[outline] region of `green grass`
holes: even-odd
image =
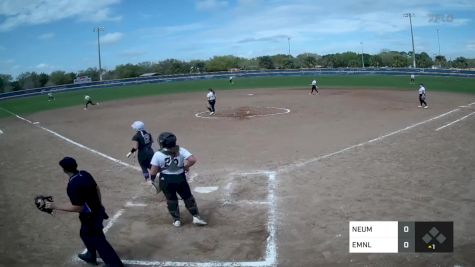
[[[217,90],[268,88],[294,88],[299,89],[308,88],[313,76],[285,77],[273,77],[239,78],[235,79],[235,84],[230,85],[227,79],[205,80],[151,84],[133,85],[120,87],[96,89],[86,89],[77,91],[60,93],[55,94],[56,100],[48,103],[46,95],[36,96],[0,101],[0,107],[9,110],[14,113],[23,115],[41,111],[83,105],[83,98],[86,94],[92,96],[93,100],[100,102],[162,94],[197,92],[205,94],[209,86]],[[379,89],[384,88],[400,90],[416,90],[418,86],[409,84],[409,77],[403,76],[382,76],[378,75],[372,76],[349,76],[328,76],[316,77],[319,85],[322,89],[329,88],[372,88]],[[418,76],[415,81],[425,83],[428,93],[435,91],[443,91],[475,94],[475,79],[470,78]],[[11,116],[0,109],[0,117]]]

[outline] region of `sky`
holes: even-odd
[[[413,0],[407,1],[387,0],[181,0],[0,0],[0,74],[10,74],[14,77],[23,72],[31,71],[49,73],[56,70],[76,72],[91,67],[98,67],[97,33],[92,30],[96,27],[104,27],[100,34],[102,67],[109,70],[120,64],[137,63],[147,61],[155,62],[169,58],[184,60],[205,59],[219,55],[232,55],[249,58],[265,55],[287,54],[289,50],[293,56],[303,53],[316,53],[322,55],[349,51],[375,54],[384,49],[400,51],[412,50],[409,18],[403,16],[404,12],[414,14],[412,19],[416,54],[423,50],[433,57],[439,53],[437,28],[439,32],[440,53],[450,59],[460,56],[475,58],[475,2],[471,0]]]

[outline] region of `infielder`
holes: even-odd
[[[143,122],[139,121],[135,121],[131,126],[136,132],[132,139],[132,149],[126,154],[127,158],[133,155],[137,152],[138,161],[142,170],[143,175],[145,182],[152,181],[150,176],[149,171],[151,167],[150,162],[154,154],[152,146],[153,140],[152,135],[145,130],[145,126]]]
[[[198,208],[195,200],[192,194],[188,183],[186,179],[186,174],[189,170],[191,166],[195,164],[197,160],[187,149],[180,147],[176,144],[177,139],[173,133],[168,132],[162,132],[159,136],[158,140],[160,145],[160,150],[155,153],[151,161],[151,176],[154,177],[159,173],[159,187],[166,197],[168,210],[173,219],[173,225],[180,228],[181,222],[177,193],[183,199],[186,207],[193,217],[193,224],[202,226],[207,224],[204,220],[200,218]]]
[[[96,103],[93,102],[91,97],[88,95],[87,95],[84,97],[85,103],[86,101],[85,105],[84,110],[87,110],[89,104],[94,105],[99,104],[98,102]]]
[[[211,88],[209,88],[209,92],[207,94],[207,98],[209,106],[208,107],[209,112],[210,110],[210,115],[214,115],[215,113],[216,95],[215,91]]]
[[[421,83],[419,86],[419,91],[418,89],[419,94],[419,98],[420,104],[418,107],[421,107],[428,108],[428,106],[425,100],[426,100],[426,90],[423,84]]]
[[[311,86],[311,93],[310,91],[309,95],[315,94],[313,92],[315,91],[317,95],[318,93],[318,89],[316,80],[313,80],[311,84],[312,88]]]

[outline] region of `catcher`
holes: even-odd
[[[82,170],[78,171],[76,160],[70,157],[65,157],[59,163],[63,170],[69,177],[69,181],[67,187],[67,194],[71,203],[55,204],[51,196],[36,196],[35,203],[39,210],[50,214],[55,210],[60,210],[68,212],[75,212],[79,213],[79,219],[81,223],[80,236],[87,249],[86,253],[78,254],[79,258],[87,263],[97,265],[97,257],[96,252],[98,252],[107,266],[122,267],[123,265],[115,251],[106,239],[103,230],[103,220],[108,219],[107,215],[101,201],[101,195],[99,187],[92,176],[86,171]]]

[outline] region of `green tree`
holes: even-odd
[[[48,82],[49,78],[49,75],[44,73],[41,73],[39,76],[39,86],[41,87],[45,87]]]
[[[229,55],[225,56],[216,56],[210,59],[206,64],[206,70],[210,72],[219,71],[227,71],[234,68],[239,68],[239,63],[240,59],[237,57]]]
[[[434,64],[431,58],[427,53],[423,52],[419,54],[416,54],[416,66],[420,68],[428,68],[432,66]]]
[[[467,68],[468,66],[468,62],[466,58],[464,57],[458,57],[452,62],[452,66],[456,68]]]
[[[266,69],[275,69],[274,64],[271,57],[269,56],[262,56],[257,58],[258,62],[258,66],[261,68]]]
[[[24,72],[26,73],[21,73],[17,78],[17,80],[19,84],[22,89],[29,89],[36,88],[40,87],[40,82],[39,75],[35,72]]]
[[[67,73],[63,71],[55,71],[50,74],[48,83],[46,84],[49,85],[60,85],[69,84],[73,83],[74,77],[75,79],[75,74],[73,73]]]
[[[11,90],[11,86],[10,84],[12,80],[13,79],[11,75],[7,74],[0,74],[0,93],[2,93],[7,92]]]
[[[86,76],[91,78],[94,81],[99,81],[100,77],[99,78],[99,73],[98,69],[94,67],[95,68],[88,68],[85,70],[83,70],[79,71],[77,76],[80,77]],[[104,68],[103,71],[105,71]]]

